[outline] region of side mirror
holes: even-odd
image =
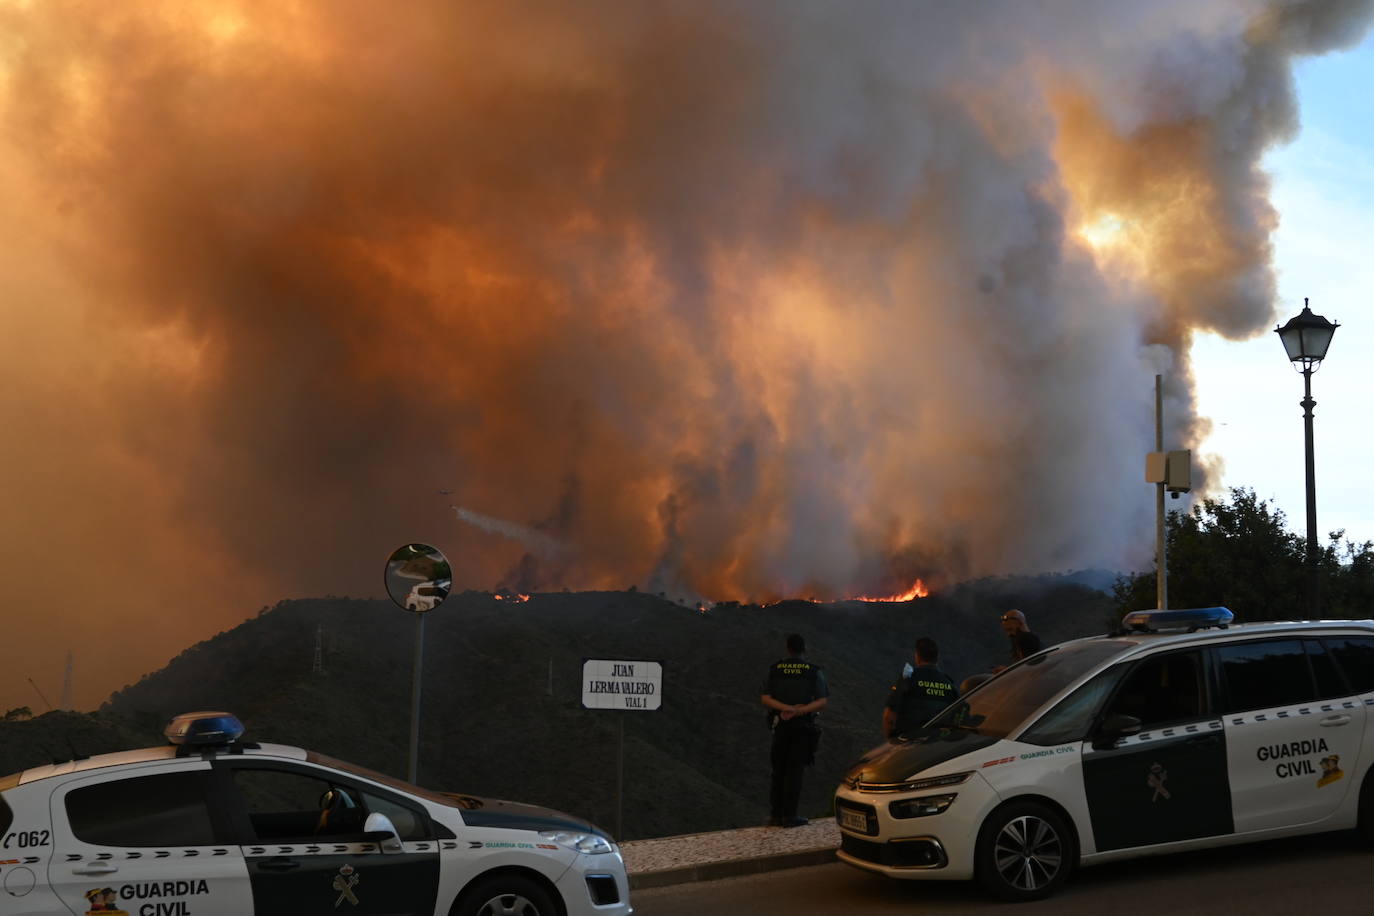
[[[1141,729],[1141,720],[1136,717],[1118,713],[1109,716],[1103,720],[1092,743],[1094,748],[1101,749],[1112,747],[1119,738],[1138,733]]]
[[[403,846],[397,830],[388,816],[379,812],[374,812],[368,815],[364,825],[364,835],[367,840],[377,842],[382,852],[387,853],[397,853],[403,851]]]

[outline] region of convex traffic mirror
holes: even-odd
[[[387,562],[385,576],[388,595],[400,608],[413,613],[423,613],[433,610],[448,597],[452,582],[452,574],[449,562],[440,550],[425,544],[414,543],[401,546],[394,551]]]

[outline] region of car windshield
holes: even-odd
[[[1102,662],[1135,645],[1133,641],[1105,639],[1059,646],[1033,656],[1017,664],[958,700],[928,724],[932,728],[958,728],[1001,739],[1023,725],[1032,714],[1063,689],[1092,671]]]

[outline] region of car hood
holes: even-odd
[[[964,729],[923,729],[897,742],[882,745],[870,751],[852,765],[846,777],[846,783],[893,784],[904,782],[927,770],[966,754],[982,750],[996,743],[1001,739],[983,735]]]
[[[596,834],[612,840],[608,833],[586,820],[554,809],[497,799],[483,798],[464,794],[442,793],[453,800],[461,810],[463,822],[468,826],[486,827],[537,831],[554,830]]]

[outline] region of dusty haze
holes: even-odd
[[[176,652],[287,596],[382,594],[383,561],[398,544],[424,540],[449,554],[459,588],[642,588],[707,599],[888,594],[983,573],[1148,565],[1154,509],[1141,458],[1153,445],[1153,374],[1169,378],[1170,445],[1198,440],[1185,353],[1196,328],[1244,338],[1273,326],[1272,212],[1259,156],[1297,130],[1292,61],[1356,42],[1369,22],[1369,2],[1219,2],[717,3],[245,2],[0,0],[0,402],[6,487],[0,706],[39,705],[26,676],[57,701],[66,649],[76,652],[78,706],[90,706]]]

